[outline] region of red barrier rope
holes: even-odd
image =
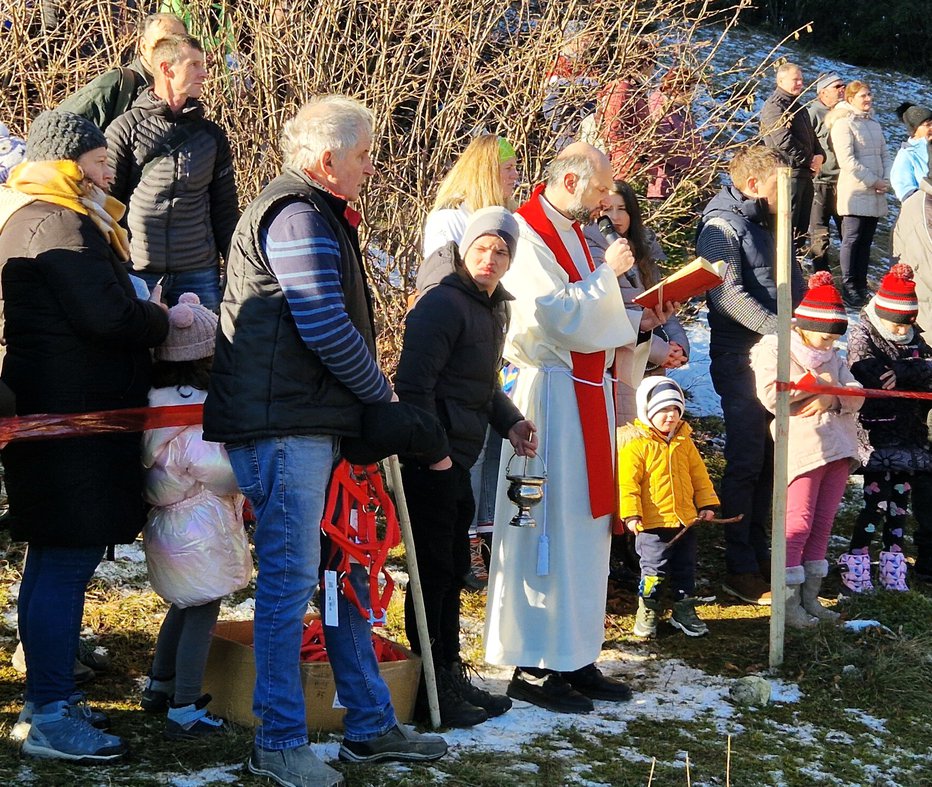
[[[778,391],[795,390],[818,394],[826,394],[840,396],[871,398],[900,398],[932,400],[932,392],[907,391],[824,385],[808,380],[805,377],[796,383],[777,381],[776,386]]]
[[[191,404],[178,406],[146,407],[68,414],[40,414],[0,418],[0,448],[15,440],[29,440],[83,436],[108,433],[135,432],[164,427],[199,425],[203,418],[203,404]]]

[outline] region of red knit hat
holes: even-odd
[[[819,271],[810,277],[808,291],[794,313],[796,328],[815,332],[841,335],[847,330],[847,314],[840,294],[834,286],[831,273],[827,271]]]
[[[876,315],[888,321],[901,324],[910,324],[914,322],[918,314],[918,301],[915,291],[914,277],[913,270],[907,265],[903,263],[897,263],[891,267],[890,271],[883,277],[880,287],[873,299]]]

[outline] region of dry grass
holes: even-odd
[[[211,78],[204,96],[210,115],[227,130],[233,148],[242,203],[249,201],[280,167],[276,140],[284,120],[312,93],[343,92],[357,96],[372,108],[378,121],[374,153],[378,171],[362,200],[363,230],[371,247],[384,253],[370,258],[386,366],[394,366],[405,299],[419,258],[420,230],[440,179],[473,134],[482,130],[505,134],[515,145],[527,184],[537,181],[559,133],[542,115],[548,73],[567,40],[564,28],[569,19],[577,21],[583,61],[595,84],[566,86],[561,101],[572,108],[592,99],[599,86],[626,73],[636,45],[650,43],[658,73],[678,65],[698,82],[706,154],[668,201],[650,207],[652,226],[660,230],[691,214],[699,197],[708,191],[736,139],[751,137],[749,102],[775,52],[763,63],[712,64],[721,41],[750,0],[716,3],[670,0],[654,2],[503,0],[412,0],[402,3],[331,0],[240,0],[227,6],[207,0],[190,0],[193,33],[208,41],[210,5],[225,6],[240,68],[231,74],[226,68],[222,49],[211,52]],[[56,26],[43,30],[41,10],[43,3],[8,3],[9,28],[0,30],[0,117],[17,133],[25,133],[30,119],[103,71],[131,57],[137,14],[113,0],[72,0]],[[653,121],[636,134],[640,158],[631,180],[642,183],[644,171],[656,160]],[[671,241],[687,243],[686,235],[671,233]]]

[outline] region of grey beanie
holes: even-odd
[[[27,137],[26,156],[29,161],[75,160],[88,151],[107,146],[107,141],[102,131],[90,121],[81,116],[65,111],[53,110],[41,113],[32,123]]]
[[[648,376],[643,379],[636,390],[635,395],[637,415],[645,423],[649,423],[652,416],[662,409],[669,406],[676,406],[682,416],[685,409],[685,398],[681,387],[671,378],[660,376]]]
[[[459,244],[459,250],[461,257],[465,257],[466,252],[475,240],[484,235],[495,235],[499,237],[506,243],[511,258],[514,258],[519,231],[517,223],[511,212],[502,207],[492,206],[477,211],[471,214],[462,239]]]
[[[820,76],[816,83],[816,90],[819,92],[830,87],[839,81],[844,85],[844,81],[837,72],[830,72]]]

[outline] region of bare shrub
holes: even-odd
[[[549,74],[566,42],[569,19],[588,79],[566,83],[559,99],[565,107],[584,106],[603,83],[623,75],[638,47],[648,41],[658,73],[679,65],[699,84],[695,108],[702,127],[705,155],[668,199],[647,209],[647,221],[662,233],[666,222],[682,221],[711,188],[734,141],[749,136],[750,103],[767,63],[719,63],[718,45],[751,0],[718,3],[671,0],[562,2],[485,0],[238,0],[227,5],[209,0],[189,0],[192,32],[212,47],[211,78],[204,96],[209,114],[228,131],[234,153],[241,198],[246,203],[280,168],[277,141],[282,124],[310,94],[341,91],[362,99],[378,118],[374,154],[378,172],[362,198],[363,234],[372,252],[367,262],[375,287],[384,361],[392,367],[400,337],[406,290],[411,288],[419,254],[421,228],[439,180],[475,132],[486,131],[506,135],[515,146],[527,185],[536,182],[558,136],[575,133],[580,114],[567,112],[569,129],[556,127],[544,114]],[[21,134],[38,112],[53,105],[97,74],[130,57],[139,15],[122,0],[71,0],[51,25],[36,4],[5,3],[9,24],[0,31],[0,117]],[[644,122],[634,135],[639,157],[630,178],[637,184],[656,157],[651,148],[656,122]],[[235,58],[239,67],[231,71],[226,61]]]

